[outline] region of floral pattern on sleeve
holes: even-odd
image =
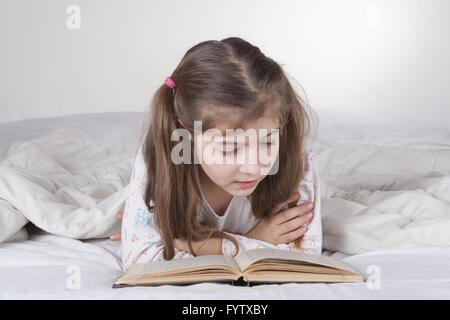
[[[146,166],[143,155],[141,145],[133,165],[130,180],[130,192],[125,202],[122,226],[122,236],[121,245],[122,265],[125,270],[129,268],[133,263],[142,263],[152,261],[163,260],[163,250],[164,248],[159,231],[153,221],[153,211],[149,210],[144,201],[144,195],[146,183]],[[175,248],[175,255],[173,259],[193,257],[193,255],[188,252]]]

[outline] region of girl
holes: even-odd
[[[189,49],[173,73],[156,92],[151,105],[151,121],[134,163],[130,182],[132,190],[124,206],[121,238],[123,267],[127,269],[132,263],[183,258],[209,254],[235,255],[239,252],[257,248],[277,248],[285,250],[301,250],[310,254],[321,254],[322,244],[319,182],[311,151],[303,150],[307,115],[301,100],[291,86],[281,66],[263,54],[259,49],[241,38],[232,37],[219,41],[204,41]],[[214,155],[240,155],[245,149],[245,155],[254,155],[256,150],[229,141],[216,134],[231,128],[241,128],[271,133],[258,136],[257,146],[275,156],[277,167],[273,162],[264,168],[260,158],[255,162],[216,163],[180,161],[174,158],[174,149],[179,142],[173,139],[173,132],[188,132],[187,149],[183,149],[183,159],[203,159],[208,151],[214,150]],[[194,121],[200,121],[201,129],[197,130]]]

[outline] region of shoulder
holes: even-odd
[[[303,171],[302,175],[303,175],[302,181],[304,181],[308,179],[307,177],[313,175],[314,171],[314,155],[311,149],[304,149],[303,152],[303,160],[302,158],[303,166]]]
[[[134,180],[139,181],[143,184],[145,184],[147,170],[144,156],[143,151],[143,145],[141,144],[136,154],[132,169],[132,173],[131,180]]]
[[[307,201],[314,201],[314,193],[315,195],[314,189],[316,188],[317,182],[316,172],[314,168],[314,156],[312,150],[308,150],[304,149],[303,152],[303,168],[302,177],[300,183],[298,187],[298,191],[300,194],[300,199]]]

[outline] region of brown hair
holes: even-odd
[[[304,108],[304,103],[290,84],[283,69],[278,63],[264,55],[259,48],[238,37],[230,37],[220,41],[212,40],[201,42],[188,50],[170,77],[176,84],[176,88],[172,89],[163,83],[156,91],[150,106],[151,115],[143,146],[143,151],[147,169],[147,184],[145,190],[145,202],[149,210],[153,210],[155,223],[160,230],[164,248],[163,257],[167,260],[173,259],[175,252],[173,242],[175,238],[187,239],[192,252],[192,241],[204,240],[212,237],[225,238],[233,242],[238,250],[238,242],[234,238],[210,225],[199,223],[198,214],[204,210],[203,200],[195,179],[194,164],[174,164],[171,160],[172,149],[179,141],[171,141],[171,135],[174,130],[181,127],[177,121],[178,117],[186,127],[193,132],[194,120],[202,120],[202,131],[212,128],[221,121],[231,121],[238,128],[242,128],[242,124],[269,114],[279,119],[280,146],[278,158],[279,168],[276,174],[266,176],[248,198],[255,218],[262,218],[268,214],[274,205],[286,200],[297,189],[303,174],[303,142],[308,116]],[[295,241],[296,247],[301,248],[301,238]],[[154,206],[150,206],[150,201],[154,201]]]

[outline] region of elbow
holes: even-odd
[[[144,263],[163,260],[163,253],[164,247],[158,242],[152,244],[147,246],[141,245],[140,248],[127,248],[123,250],[122,257],[122,266],[125,271],[132,265],[136,263]]]

